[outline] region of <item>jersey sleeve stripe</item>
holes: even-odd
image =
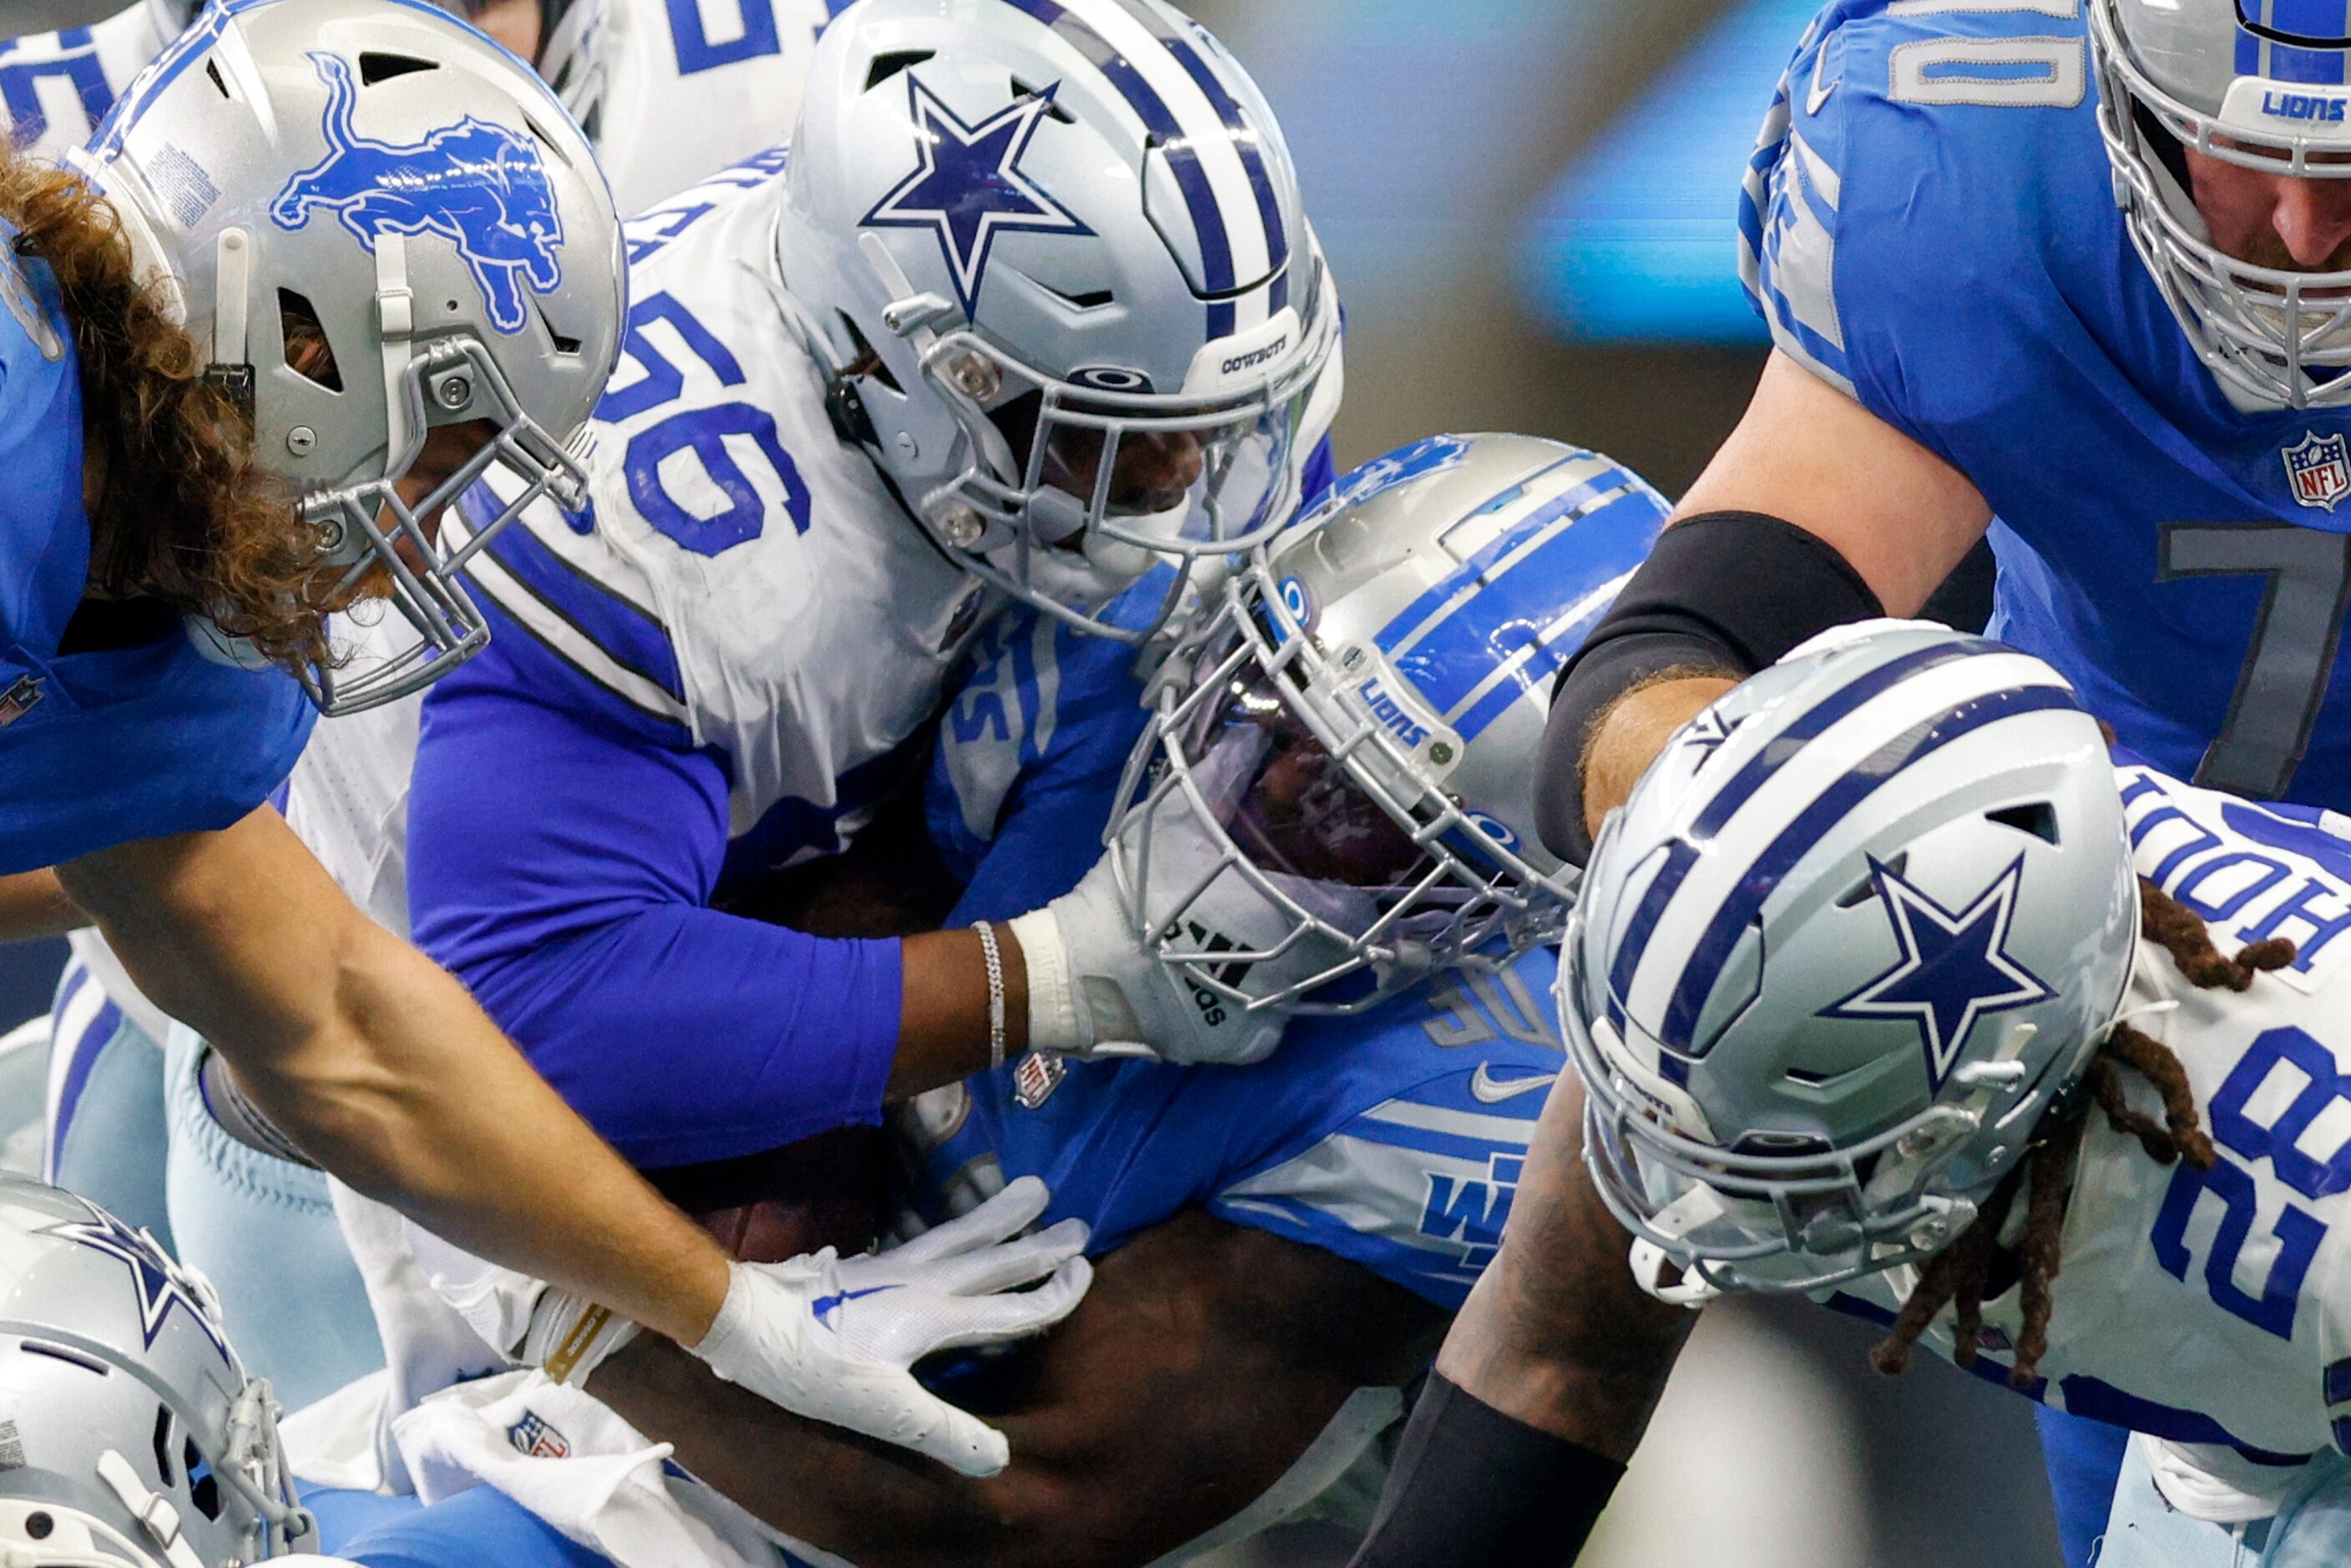
[[[547,543],[522,518],[501,532],[486,551],[538,600],[600,649],[618,666],[635,674],[682,706],[686,698],[675,647],[666,627],[649,611],[598,580]],[[488,498],[478,488],[461,501],[468,528],[476,526]]]
[[[690,713],[683,701],[639,672],[622,665],[559,611],[544,601],[509,571],[492,551],[476,553],[466,570],[469,580],[498,612],[597,688],[621,700],[637,714],[691,733]]]
[[[1389,1101],[1363,1113],[1363,1119],[1395,1127],[1411,1128],[1487,1144],[1498,1143],[1522,1148],[1531,1141],[1535,1123],[1532,1117],[1525,1119],[1455,1110],[1401,1099]]]
[[[1813,101],[1820,102],[1824,89],[1817,80],[1826,43],[1809,34],[1771,101],[1743,180],[1739,210],[1740,272],[1752,304],[1770,328],[1775,345],[1824,381],[1857,397],[1834,300],[1834,217],[1842,194],[1841,181],[1832,167],[1801,140],[1794,128],[1796,76],[1809,66],[1815,78]],[[1817,197],[1826,215],[1810,204]]]

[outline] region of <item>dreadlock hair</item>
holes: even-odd
[[[2116,1130],[2136,1138],[2149,1157],[2166,1166],[2184,1158],[2194,1169],[2210,1169],[2216,1155],[2197,1112],[2184,1068],[2169,1048],[2128,1023],[2119,1023],[2101,1041],[2083,1075],[2084,1094],[2044,1118],[2027,1154],[1993,1191],[1972,1224],[1956,1241],[1928,1260],[1885,1340],[1872,1351],[1872,1363],[1882,1374],[1897,1375],[1910,1364],[1916,1342],[1947,1304],[1955,1305],[1953,1359],[1963,1367],[1973,1365],[1979,1349],[1981,1302],[2004,1228],[2021,1187],[2030,1189],[2022,1236],[2017,1249],[2022,1322],[2008,1381],[2015,1389],[2030,1388],[2044,1353],[2066,1203],[2089,1108],[2094,1103]],[[2143,878],[2139,883],[2143,935],[2164,948],[2181,973],[2199,988],[2245,991],[2258,973],[2282,968],[2295,957],[2294,943],[2278,937],[2250,945],[2231,958],[2218,952],[2201,918]],[[2126,1069],[2155,1088],[2164,1109],[2161,1123],[2127,1104],[2123,1074]]]
[[[297,667],[327,653],[323,612],[312,594],[319,541],[315,528],[301,521],[289,492],[254,461],[252,420],[227,390],[204,378],[203,354],[159,287],[141,283],[131,247],[112,206],[79,176],[33,159],[0,138],[0,217],[15,227],[14,252],[47,264],[56,278],[74,342],[83,412],[84,497],[91,529],[90,591],[104,598],[158,600],[183,612],[200,613],[281,666]]]

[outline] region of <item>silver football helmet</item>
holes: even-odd
[[[1190,985],[1244,1005],[1305,1013],[1358,1012],[1441,967],[1501,964],[1560,932],[1575,874],[1543,847],[1534,829],[1533,779],[1552,678],[1648,551],[1670,508],[1638,476],[1589,451],[1529,436],[1437,436],[1397,450],[1347,476],[1309,517],[1257,549],[1228,583],[1220,609],[1171,654],[1120,798],[1133,802],[1107,836],[1133,930]],[[1336,954],[1261,996],[1249,971],[1299,952]]]
[[[2185,183],[2179,147],[2224,162],[2299,178],[2351,179],[2351,89],[2345,87],[2351,28],[2341,8],[2298,0],[2090,0],[2090,48],[2099,84],[2098,122],[2114,169],[2116,194],[2132,240],[2195,350],[2236,404],[2247,412],[2351,404],[2351,271],[2302,272],[2253,265],[2216,247]]]
[[[1244,550],[1291,519],[1302,465],[1336,406],[1339,318],[1336,292],[1306,222],[1282,134],[1253,81],[1210,35],[1159,0],[861,1],[820,35],[793,149],[777,248],[812,350],[832,373],[835,423],[867,449],[918,521],[967,569],[1041,609],[1098,633],[1138,643],[1157,629],[1114,625],[1092,613],[1161,557],[1192,559]]]
[[[39,1568],[233,1568],[285,1553],[294,1539],[311,1533],[310,1516],[297,1504],[276,1428],[277,1408],[266,1382],[250,1379],[224,1337],[210,1285],[97,1205],[60,1189],[15,1176],[0,1176],[0,1561]]]
[[[1604,1200],[1636,1238],[1635,1269],[1654,1290],[1807,1291],[1932,1254],[1961,1234],[2116,1019],[2134,957],[2139,909],[2119,799],[2101,730],[2055,670],[2021,652],[1923,623],[1875,622],[1824,635],[1737,687],[1677,734],[1601,832],[1565,936],[1557,988],[1562,1026],[1586,1092],[1585,1159]],[[1679,1266],[1684,1283],[1659,1282],[1663,1261]]]
[[[586,482],[579,454],[566,444],[583,425],[616,361],[625,288],[618,220],[587,141],[543,85],[516,57],[423,0],[215,0],[130,88],[78,160],[120,215],[144,271],[172,280],[213,374],[251,404],[257,461],[292,484],[321,539],[322,601],[385,593],[417,635],[388,659],[327,662],[305,678],[323,711],[353,712],[418,690],[481,647],[488,632],[457,577],[468,555],[541,493],[575,506]],[[493,465],[523,481],[510,507],[455,554],[436,546],[436,513]],[[492,433],[469,460],[413,503],[397,493],[434,427],[478,423]],[[301,352],[303,336],[323,339],[329,358]]]

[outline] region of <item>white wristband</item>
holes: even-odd
[[[1070,957],[1056,915],[1049,906],[1017,917],[1007,924],[1020,948],[1026,968],[1029,1013],[1028,1045],[1032,1051],[1066,1052],[1084,1050],[1093,1043],[1088,1021],[1081,1016],[1071,970]]]

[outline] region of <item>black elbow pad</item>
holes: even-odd
[[[1558,678],[1537,779],[1538,828],[1547,847],[1579,866],[1592,850],[1583,821],[1581,768],[1583,751],[1593,724],[1622,695],[1669,671],[1712,672],[1744,679],[1803,642],[1833,627],[1885,614],[1879,597],[1833,546],[1792,523],[1760,513],[1718,512],[1693,517],[1666,528],[1647,559]]]

